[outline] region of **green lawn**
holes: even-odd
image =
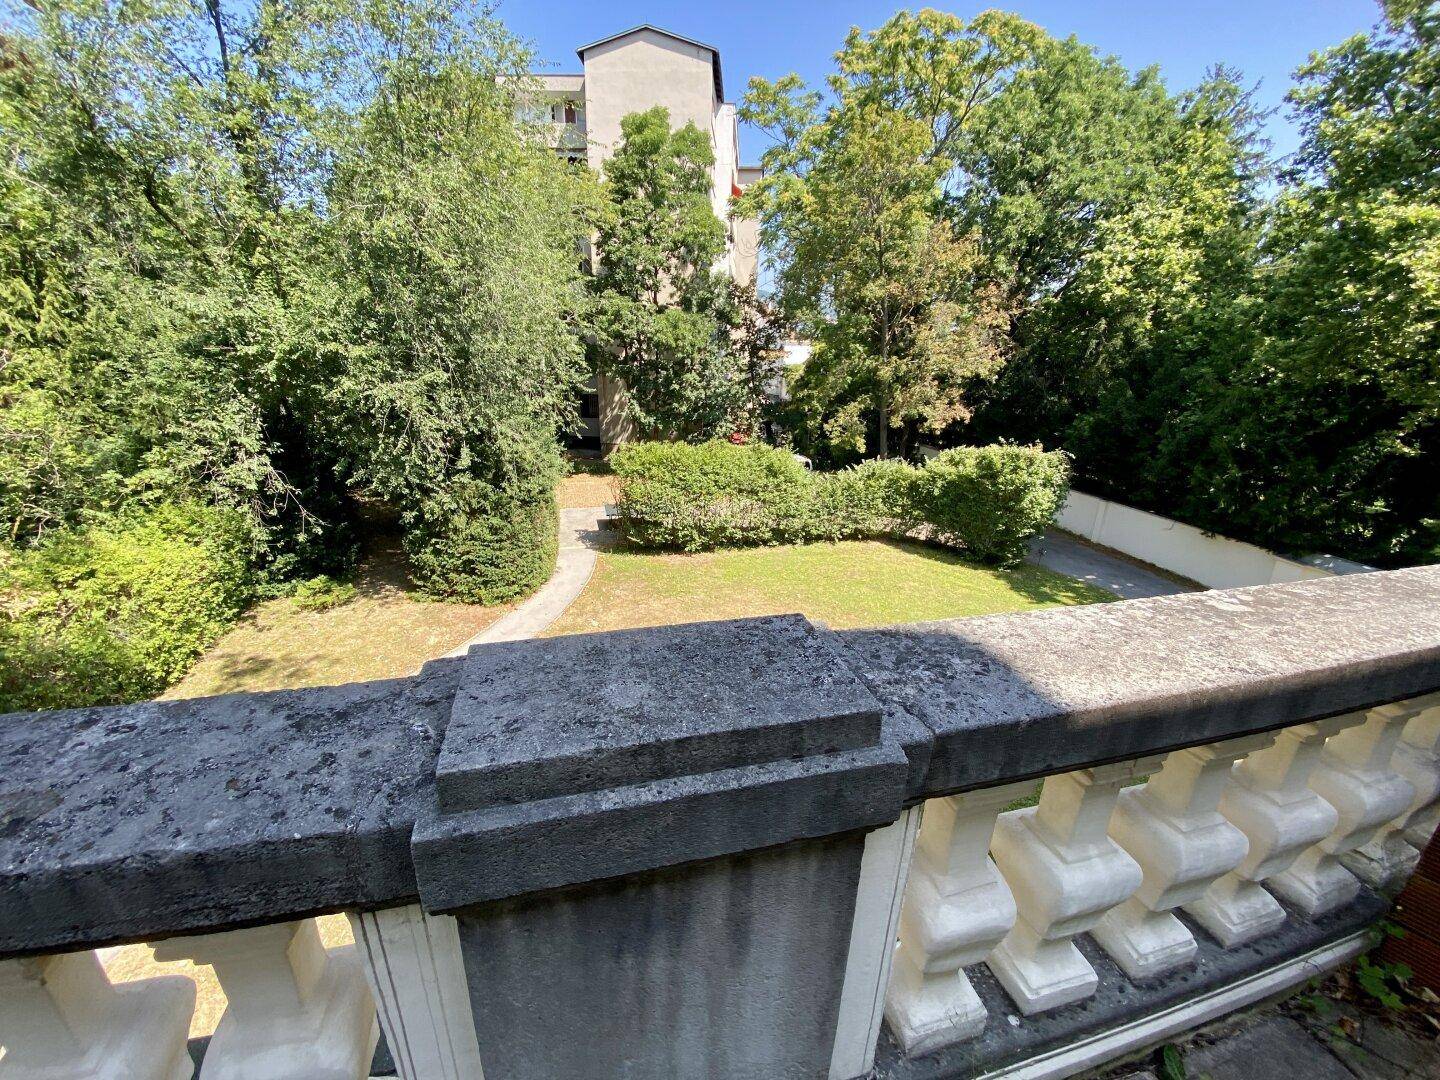
[[[547,636],[798,611],[840,629],[1115,600],[1111,593],[1027,563],[1011,570],[994,570],[943,550],[907,542],[849,541],[840,543],[724,551],[691,555],[614,552],[602,554],[591,582],[569,610],[547,632]]]

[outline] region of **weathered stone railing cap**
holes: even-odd
[[[838,633],[847,659],[891,711],[902,710],[920,719],[935,735],[927,776],[913,797],[943,794],[1205,743],[1415,696],[1440,688],[1440,565],[1286,584],[1158,597],[1123,602]]]
[[[436,807],[417,824],[414,851],[422,900],[431,911],[444,911],[485,900],[887,823],[901,810],[909,764],[900,746],[882,739],[881,705],[835,654],[825,634],[798,614],[511,643],[470,652],[438,763]]]
[[[469,654],[436,770],[441,811],[454,813],[780,760],[865,748],[879,741],[880,705],[856,676],[840,664],[805,618],[795,615],[498,644]]]
[[[318,688],[0,717],[0,954],[89,946],[267,921],[347,907],[380,906],[416,895],[409,845],[415,814],[433,800],[433,771],[461,660],[433,663],[417,678]]]

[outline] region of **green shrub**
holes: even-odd
[[[921,469],[898,461],[872,461],[835,473],[810,473],[788,452],[766,446],[712,442],[697,446],[677,443],[634,443],[616,450],[610,461],[620,481],[619,511],[627,538],[641,546],[692,552],[726,546],[746,546],[907,534],[920,529],[939,542],[961,546],[981,560],[1005,564],[1023,557],[1027,540],[1052,520],[1067,490],[1069,470],[1065,455],[1027,447],[999,446],[948,451]]]
[[[762,444],[738,445],[716,441],[699,445],[654,442],[625,445],[614,452],[610,459],[621,488],[619,511],[627,538],[640,546],[695,551],[721,546],[751,546],[791,542],[807,538],[815,498],[811,475],[793,455]]]
[[[1025,557],[1028,541],[1055,518],[1068,491],[1070,472],[1068,456],[1059,452],[1046,452],[1035,446],[995,445],[983,447],[964,447],[945,451],[925,465],[917,484],[916,504],[919,515],[934,531],[936,539],[963,547],[979,559],[1003,565],[1015,564]]]
[[[320,612],[331,609],[352,601],[356,594],[356,588],[353,583],[339,581],[327,575],[319,575],[296,584],[293,594],[294,604],[303,610]]]
[[[522,499],[494,492],[467,506],[467,500],[427,503],[407,519],[404,545],[415,581],[427,592],[434,596],[487,605],[504,603],[526,595],[543,585],[553,573],[557,551],[557,512],[552,490]]]
[[[137,700],[153,696],[175,681],[235,619],[251,599],[253,582],[249,564],[250,527],[242,514],[186,503],[130,512],[102,524],[56,534],[34,549],[7,552],[0,568],[0,711],[96,705]]]

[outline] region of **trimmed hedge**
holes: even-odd
[[[958,448],[942,452],[919,473],[913,493],[919,518],[934,529],[937,539],[963,547],[980,559],[1003,565],[1019,562],[1026,554],[1029,541],[1055,519],[1069,490],[1070,462],[1064,453],[1043,451],[1037,447],[994,445]]]
[[[464,507],[426,505],[408,519],[403,543],[414,579],[428,594],[486,606],[504,603],[535,591],[548,580],[554,570],[557,552],[558,522],[553,489],[547,489],[543,495],[523,500],[500,493],[489,494],[482,505]]]
[[[250,529],[243,514],[187,503],[131,512],[103,524],[57,534],[36,548],[0,556],[0,712],[119,703],[152,697],[174,682],[233,623],[252,598],[254,583],[249,565]]]
[[[792,456],[763,445],[735,445],[719,441],[696,446],[683,443],[652,442],[623,445],[609,457],[620,483],[620,510],[629,539],[641,546],[691,551],[720,546],[748,546],[791,542],[802,539],[813,512],[812,484],[806,469]]]
[[[836,473],[811,473],[789,453],[765,445],[642,443],[619,447],[609,460],[620,481],[619,513],[628,540],[640,546],[691,552],[727,546],[752,546],[916,533],[965,550],[984,561],[1008,566],[1024,557],[1027,541],[1053,520],[1068,490],[1070,464],[1063,453],[1009,445],[948,450],[920,469],[898,461],[873,461]]]

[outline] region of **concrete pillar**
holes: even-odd
[[[95,952],[91,951],[0,961],[0,1080],[58,1080],[73,1077],[89,1080],[189,1080],[194,1070],[185,1045],[195,1002],[195,985],[191,980],[171,975],[116,986],[109,981]]]
[[[1128,898],[1142,883],[1140,866],[1106,834],[1121,786],[1158,768],[1165,758],[1159,756],[1067,773],[1046,778],[1039,806],[1007,812],[1000,817],[991,850],[999,869],[1015,894],[1019,920],[986,962],[1024,1014],[1031,1015],[1089,997],[1098,986],[1098,976],[1073,943],[1074,935],[1089,931],[1104,913]]]
[[[1355,857],[1342,864],[1342,857],[1367,843],[1381,826],[1407,809],[1415,792],[1411,784],[1392,769],[1390,763],[1404,725],[1412,716],[1408,710],[1393,705],[1367,710],[1364,721],[1330,738],[1309,782],[1312,789],[1336,809],[1339,822],[1325,838],[1303,852],[1288,870],[1269,879],[1269,887],[1311,917],[1341,907],[1356,896],[1360,887],[1357,871],[1378,885],[1395,871],[1395,859],[1405,857],[1403,852],[1390,851],[1383,858]]]
[[[1300,853],[1327,835],[1338,821],[1335,810],[1307,786],[1315,767],[1319,764],[1326,739],[1363,718],[1355,713],[1281,730],[1272,746],[1253,753],[1235,767],[1220,804],[1220,812],[1248,838],[1249,852],[1237,868],[1214,883],[1202,897],[1183,908],[1227,949],[1258,938],[1284,923],[1285,910],[1259,883],[1287,870]]]
[[[1023,782],[928,801],[900,919],[900,944],[886,998],[885,1015],[894,1034],[909,1055],[980,1034],[986,1023],[986,1013],[962,967],[982,961],[1014,925],[1016,911],[1011,892],[988,854],[996,819],[1003,807],[1033,791],[1033,782]]]
[[[1199,899],[1212,884],[1240,864],[1249,849],[1245,835],[1222,816],[1217,810],[1236,759],[1270,744],[1274,736],[1263,733],[1170,753],[1162,770],[1141,787],[1120,792],[1109,833],[1142,867],[1143,881],[1135,895],[1106,914],[1094,928],[1093,937],[1133,980],[1153,977],[1190,962],[1197,948],[1194,937],[1170,911]]]
[[[169,939],[154,946],[157,960],[187,959],[213,966],[228,1003],[205,1054],[201,1080],[362,1080],[367,1077],[379,1032],[373,1002],[353,946],[328,951],[322,944],[314,918],[208,935]]]
[[[347,914],[356,940],[357,951],[376,1003],[379,1020],[401,1080],[484,1080],[455,918],[447,915],[427,915],[417,904],[371,912]]]

